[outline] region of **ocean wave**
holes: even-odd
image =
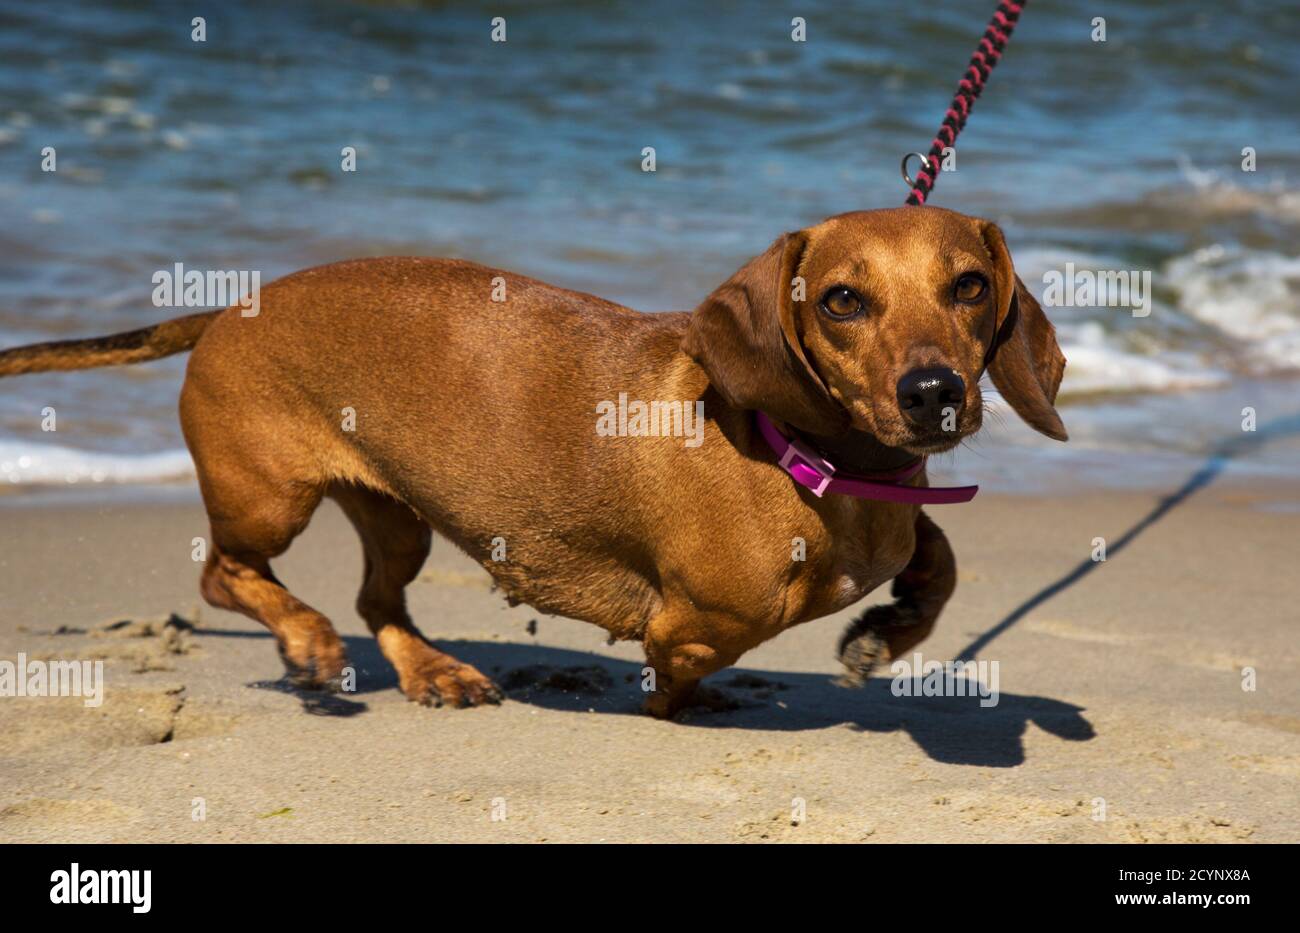
[[[1217,244],[1167,262],[1166,277],[1177,296],[1179,311],[1237,340],[1247,348],[1245,359],[1251,372],[1300,368],[1300,257],[1288,257],[1273,252],[1227,247]]]
[[[123,454],[96,452],[57,445],[43,445],[11,440],[0,440],[0,483],[19,485],[52,485],[153,483],[187,479],[194,477],[194,466],[189,453],[183,449],[141,454]]]
[[[1058,340],[1068,361],[1061,388],[1062,397],[1107,393],[1160,392],[1207,388],[1224,385],[1232,381],[1229,374],[1206,363],[1197,353],[1164,351],[1160,356],[1143,355],[1126,349],[1096,321],[1077,325],[1063,325],[1058,328]]]
[[[1060,391],[1063,399],[1138,392],[1163,392],[1214,387],[1230,382],[1230,375],[1214,363],[1212,348],[1194,346],[1180,327],[1171,327],[1165,315],[1177,310],[1153,301],[1154,311],[1135,328],[1129,311],[1122,309],[1087,307],[1049,307],[1045,310],[1056,327],[1057,337],[1068,363]],[[1115,257],[1053,247],[1021,250],[1016,254],[1016,266],[1023,281],[1038,298],[1043,298],[1045,273],[1064,270],[1068,262],[1079,272],[1122,269],[1129,264]]]
[[[1183,211],[1193,211],[1202,215],[1228,216],[1242,214],[1268,217],[1293,223],[1300,222],[1300,191],[1288,186],[1281,180],[1273,180],[1264,188],[1248,188],[1233,180],[1232,176],[1217,168],[1198,168],[1188,155],[1182,154],[1177,159],[1180,175],[1195,191],[1195,197],[1188,198],[1184,192],[1164,190],[1151,193],[1153,200],[1176,203]]]
[[[1061,391],[1066,396],[1196,389],[1225,385],[1238,374],[1257,376],[1287,376],[1300,369],[1300,258],[1266,250],[1214,245],[1166,260],[1154,274],[1150,315],[1135,319],[1127,310],[1105,307],[1048,307],[1046,311],[1057,328],[1058,339],[1069,362]],[[1136,264],[1110,256],[1051,247],[1019,251],[1016,265],[1030,290],[1042,297],[1046,272],[1063,270],[1069,262],[1077,272],[1131,269]]]

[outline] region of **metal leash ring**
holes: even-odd
[[[910,158],[917,157],[921,162],[923,167],[928,166],[929,162],[928,156],[919,152],[908,152],[903,157],[900,165],[900,169],[902,176],[910,189],[916,187],[916,183],[910,176],[908,172],[908,162]]]

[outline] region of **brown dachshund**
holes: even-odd
[[[955,561],[943,533],[917,504],[816,494],[791,479],[755,426],[758,411],[847,473],[897,470],[922,455],[950,449],[981,426],[980,376],[985,367],[1009,404],[1036,430],[1063,441],[1067,435],[1053,405],[1065,363],[1048,319],[1015,274],[1002,233],[991,223],[929,206],[844,214],[782,237],[713,292],[693,313],[644,313],[512,274],[449,259],[391,258],[343,262],[299,272],[263,288],[256,317],[235,307],[181,318],[128,334],[19,348],[0,353],[0,374],[123,364],[193,349],[180,399],[181,420],[211,524],[211,548],[200,586],[207,602],[257,619],[273,633],[291,677],[303,687],[334,686],[347,666],[343,643],[329,620],[287,590],[270,570],[327,495],[337,501],[362,536],[366,566],[357,606],[412,701],[470,706],[501,699],[490,678],[432,646],[411,623],[403,595],[428,555],[434,529],[481,563],[512,602],[596,624],[618,639],[640,639],[653,675],[646,710],[667,717],[689,702],[699,680],[791,626],[845,609],[892,578],[894,603],[871,610],[849,627],[840,654],[856,678],[925,639],[955,587]],[[923,469],[905,484],[926,486]]]

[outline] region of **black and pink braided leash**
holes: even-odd
[[[944,148],[953,146],[958,135],[964,127],[975,100],[979,97],[992,70],[996,66],[1028,0],[1003,0],[999,5],[972,57],[939,129],[905,203],[909,205],[923,205],[936,181]]]

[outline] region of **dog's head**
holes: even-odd
[[[1067,432],[1053,406],[1065,364],[1050,321],[1015,273],[1004,239],[994,223],[933,207],[906,207],[839,215],[807,229],[784,235],[715,291],[694,311],[682,348],[704,368],[715,388],[734,406],[759,410],[817,436],[834,436],[853,429],[870,433],[886,444],[920,454],[949,450],[982,425],[982,401],[978,383],[991,349],[996,344],[988,369],[995,385],[1019,415],[1040,433],[1065,441]]]

